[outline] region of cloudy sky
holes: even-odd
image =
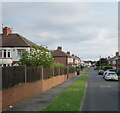
[[[71,2],[62,3],[52,2],[54,3],[46,2],[18,2],[20,3],[14,2],[10,3],[6,2],[7,3],[3,3],[2,8],[3,25],[6,26],[12,27],[13,25],[13,32],[18,33],[35,43],[39,45],[45,45],[49,48],[47,49],[53,50],[57,48],[57,46],[62,46],[62,47],[65,52],[69,51],[84,60],[89,59],[97,60],[100,56],[105,57],[114,55],[116,51],[118,51],[118,17],[118,6],[117,2],[101,2],[97,3],[93,2],[79,3],[81,2],[75,3]]]

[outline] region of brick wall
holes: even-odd
[[[42,92],[42,80],[39,80],[39,81],[32,83],[27,83],[20,85],[18,85],[16,86],[2,91],[2,108],[5,108],[11,105],[13,105],[19,102],[29,98]]]
[[[66,65],[68,65],[68,57],[55,57],[55,62],[60,63]]]
[[[18,85],[14,87],[6,89],[2,91],[2,108],[6,108],[17,103],[27,99],[38,94],[47,90],[61,83],[62,83],[67,80],[67,75],[60,75],[62,76],[57,76],[44,80],[44,79],[36,81],[37,82],[29,83],[25,83],[21,85]],[[72,78],[76,73],[73,73],[68,75],[68,79]]]
[[[62,83],[67,80],[66,77],[66,75],[62,75],[62,76],[53,77],[49,79],[45,80],[43,80],[42,89],[43,92],[61,83]]]

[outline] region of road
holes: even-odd
[[[86,92],[85,101],[83,107],[83,111],[118,111],[118,82],[114,81],[105,81],[102,77],[102,75],[98,75],[98,71],[97,70],[93,70],[93,68],[90,68],[90,71],[88,80],[88,84]]]

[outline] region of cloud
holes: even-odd
[[[19,33],[27,38],[32,41],[40,45],[40,44],[48,46],[49,49],[56,49],[57,46],[63,46],[64,51],[70,51],[83,59],[97,59],[100,53],[103,56],[114,54],[117,50],[118,47],[117,42],[117,33],[118,35],[117,28],[118,28],[117,21],[118,21],[117,14],[117,3],[63,3],[47,3],[42,2],[34,3],[26,3],[22,2],[24,3],[3,3],[3,23],[4,25],[13,26],[13,31]]]

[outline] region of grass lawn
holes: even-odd
[[[63,92],[54,99],[54,101],[49,104],[46,108],[42,109],[42,111],[79,111],[81,103],[84,93],[86,85],[88,79],[88,75],[84,74],[86,75],[83,75],[73,84]],[[90,71],[88,69],[87,72],[84,73],[87,73]]]
[[[89,73],[89,69],[87,69],[84,73],[84,74],[88,74]]]

